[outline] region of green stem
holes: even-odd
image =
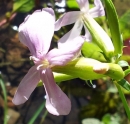
[[[44,103],[42,103],[36,112],[28,123],[29,124],[33,124],[37,118],[38,116],[41,112],[45,106],[45,100]]]
[[[130,110],[125,97],[121,87],[119,84],[115,83],[119,93],[120,97],[122,101],[127,115],[129,120],[130,120]]]
[[[7,115],[7,95],[5,86],[3,81],[2,78],[1,73],[0,76],[0,85],[2,89],[4,98],[4,124],[7,124],[8,120]]]
[[[40,124],[44,124],[43,123],[48,113],[48,111],[46,110],[40,122]]]

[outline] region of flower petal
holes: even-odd
[[[53,73],[52,73],[51,69],[47,68],[49,69],[47,69],[41,73],[41,78],[44,83],[44,85],[46,93],[47,98],[46,99],[46,107],[49,112],[54,115],[65,115],[69,114],[69,113],[71,109],[71,103],[69,99],[66,95],[54,81]]]
[[[19,30],[19,35],[20,41],[28,47],[32,55],[38,58],[39,58],[46,54],[50,46],[50,44],[54,31],[54,27],[55,19],[53,10],[49,8],[46,8],[42,10],[43,11],[39,10],[35,11],[32,15],[28,16],[22,24],[20,25]]]
[[[37,85],[40,79],[40,73],[36,71],[36,67],[34,65],[28,72],[25,76],[20,83],[20,85],[19,85],[17,90],[12,101],[15,105],[18,105],[23,103],[27,101],[31,94],[33,92]]]
[[[78,5],[79,3],[80,9],[82,12],[88,12],[89,8],[89,4],[88,0],[77,0]]]
[[[61,46],[65,47],[63,46],[67,43],[73,42],[73,39],[78,36],[80,35],[83,25],[82,21],[79,19],[78,19],[75,24],[73,28],[61,38],[59,39],[58,44],[58,48],[63,47]]]
[[[103,6],[100,0],[94,0],[94,3],[95,7],[91,8],[89,11],[90,15],[94,18],[101,16],[104,16],[105,15],[105,11]]]
[[[75,11],[71,12],[68,12],[64,14],[63,15],[62,17],[58,19],[55,23],[55,31],[59,30],[62,26],[65,26],[73,23],[76,22],[79,17],[81,12],[79,11]]]
[[[79,36],[79,37],[74,38],[71,42],[70,44],[69,42],[64,45],[65,46],[58,49],[54,49],[50,51],[47,55],[47,58],[50,64],[53,65],[64,65],[75,57],[79,52],[81,48],[84,41],[84,40],[83,38]]]

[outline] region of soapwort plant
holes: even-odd
[[[65,13],[59,18],[55,22],[55,16],[54,11],[50,8],[44,8],[40,10],[35,11],[32,15],[27,16],[24,21],[19,27],[19,39],[22,43],[28,47],[31,53],[30,59],[34,62],[34,66],[30,69],[26,75],[22,80],[17,90],[13,99],[13,103],[17,105],[21,104],[28,100],[31,94],[38,84],[41,79],[45,88],[47,98],[46,99],[46,107],[48,111],[52,114],[57,115],[66,115],[70,113],[71,107],[71,103],[68,97],[63,92],[55,82],[60,77],[59,81],[63,81],[74,78],[79,78],[85,80],[92,80],[101,78],[109,76],[113,82],[116,86],[118,90],[123,103],[127,114],[130,120],[130,111],[123,92],[121,88],[124,88],[130,92],[130,84],[123,78],[130,73],[129,66],[127,62],[121,59],[123,46],[122,38],[121,33],[119,26],[119,22],[116,10],[111,0],[94,0],[93,7],[90,8],[89,4],[89,0],[76,0],[79,6],[79,11],[72,11]],[[88,58],[87,55],[82,55],[82,53],[86,54],[87,48],[86,42],[92,42],[101,50],[100,53],[105,58],[105,62],[100,61],[93,58]],[[53,49],[49,51],[49,49],[54,32],[59,30],[64,26],[75,23],[74,24],[73,28],[57,41],[58,47]],[[107,21],[110,28],[110,36],[105,31],[97,22],[93,19],[101,16],[106,16]],[[82,34],[83,26],[85,30],[85,34]],[[128,69],[124,71],[122,67],[128,67]],[[84,47],[84,49],[81,48]]]

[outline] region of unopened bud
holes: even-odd
[[[107,58],[109,58],[113,57],[114,53],[114,47],[112,42],[109,36],[108,35],[98,23],[89,15],[84,15],[83,18],[84,23],[87,28],[90,32],[92,36],[94,39],[94,41],[104,53],[105,54]]]
[[[100,63],[102,64],[98,64],[93,67],[93,71],[99,74],[105,74],[109,69],[109,65],[105,63]]]

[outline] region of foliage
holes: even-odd
[[[34,0],[14,0],[13,8],[13,12],[17,12],[15,11],[20,12],[26,13],[30,11],[34,8],[35,5]]]

